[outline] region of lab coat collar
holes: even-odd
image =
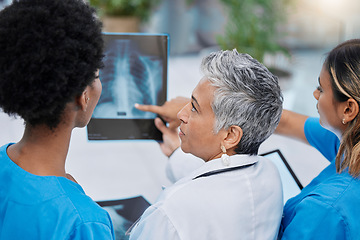
[[[241,154],[237,154],[237,155],[230,156],[230,165],[228,166],[224,166],[222,162],[221,158],[214,159],[204,163],[203,165],[194,171],[190,174],[189,178],[193,179],[205,173],[207,173],[216,170],[225,169],[243,166],[256,163],[261,157],[259,156],[253,156]]]

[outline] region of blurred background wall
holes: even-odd
[[[0,9],[1,9],[7,5],[10,4],[11,0],[0,0]]]
[[[101,16],[106,15],[104,8],[112,8],[119,5],[129,5],[120,13],[125,16],[140,15],[139,27],[135,30],[127,29],[124,31],[159,32],[169,33],[171,38],[171,55],[198,52],[205,48],[213,47],[218,45],[216,37],[220,35],[224,35],[224,28],[228,20],[228,11],[224,10],[224,2],[243,2],[246,4],[252,4],[252,2],[266,2],[263,0],[120,0],[116,1],[112,0],[87,0],[98,9]],[[360,1],[354,0],[267,0],[270,2],[280,2],[281,6],[278,7],[277,12],[281,12],[284,18],[278,26],[283,34],[279,37],[278,42],[283,46],[289,49],[310,48],[330,48],[347,39],[360,37]],[[0,10],[12,1],[10,0],[0,0]],[[131,5],[140,10],[136,13],[132,13]],[[106,2],[113,2],[112,6]]]
[[[347,39],[360,37],[360,1],[356,0],[292,0],[284,6],[279,7],[279,11],[284,11],[285,20],[278,25],[283,34],[278,41],[284,46],[290,49],[307,48],[330,48]],[[149,20],[142,25],[142,31],[149,32],[166,32],[170,34],[171,40],[171,54],[179,54],[197,51],[209,47],[217,45],[216,36],[224,33],[224,27],[228,19],[221,0],[196,0],[191,4],[187,4],[185,0],[165,0],[155,7]]]
[[[318,0],[314,1],[310,0],[297,0],[287,14],[288,19],[286,25],[288,35],[285,39],[285,44],[292,48],[316,48],[333,47],[337,44],[347,39],[360,37],[360,17],[359,13],[360,7],[360,1],[356,0]]]

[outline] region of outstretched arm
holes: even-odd
[[[308,143],[308,142],[305,135],[304,128],[305,123],[308,118],[308,116],[297,113],[287,110],[283,110],[279,125],[278,126],[275,131],[275,133],[286,136],[298,139],[306,143]]]
[[[177,117],[177,113],[190,101],[190,99],[185,97],[177,97],[169,101],[165,102],[162,106],[150,105],[145,105],[135,104],[136,108],[142,111],[146,111],[155,113],[159,115],[163,119],[167,122],[169,123],[169,128],[175,128],[179,126],[180,125],[180,121]]]

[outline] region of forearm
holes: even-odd
[[[305,135],[304,128],[305,123],[308,118],[308,116],[297,113],[287,110],[283,110],[279,125],[278,126],[275,131],[276,134],[278,134],[298,139],[307,143],[309,143],[308,142]]]

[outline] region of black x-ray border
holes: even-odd
[[[299,188],[301,191],[303,188],[303,186],[300,181],[296,174],[295,174],[293,170],[283,155],[279,149],[275,149],[275,150],[260,154],[260,156],[262,156],[266,157],[266,156],[271,154],[276,153],[286,167],[288,171],[291,175]]]

